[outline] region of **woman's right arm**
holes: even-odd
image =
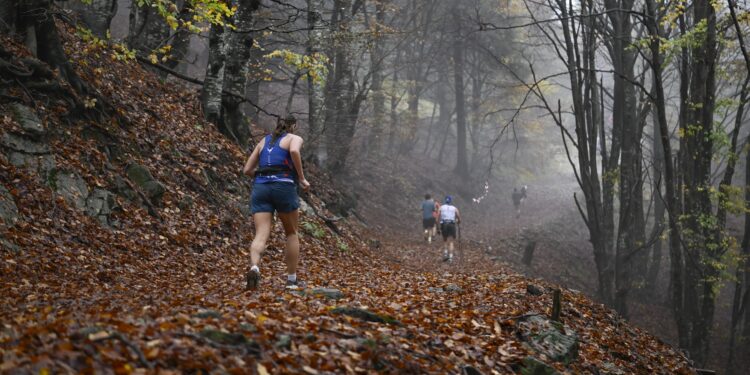
[[[289,150],[292,161],[294,165],[295,170],[297,173],[299,183],[304,190],[308,190],[310,186],[309,182],[305,178],[305,177],[302,165],[301,154],[301,150],[303,142],[302,138],[298,136],[294,136],[290,143]]]

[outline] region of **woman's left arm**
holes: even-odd
[[[257,144],[253,151],[247,160],[244,166],[242,171],[244,175],[251,175],[258,165],[259,159],[259,151],[263,141]]]

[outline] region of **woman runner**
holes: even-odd
[[[298,183],[305,191],[311,186],[304,176],[301,158],[303,139],[293,133],[296,129],[296,119],[290,116],[285,119],[280,118],[273,133],[265,137],[255,148],[245,164],[243,170],[244,175],[255,175],[251,199],[251,209],[256,230],[251,246],[251,267],[246,276],[247,289],[256,289],[260,281],[259,261],[271,232],[274,211],[276,212],[283,225],[286,236],[285,258],[287,269],[287,288],[296,289],[298,284],[296,273],[299,255],[299,239],[297,234],[299,199],[297,192]]]

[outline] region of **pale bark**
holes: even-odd
[[[183,27],[181,27],[174,32],[169,43],[171,47],[169,54],[169,59],[163,64],[167,67],[174,70],[182,63],[188,64],[185,60],[188,54],[191,36],[193,35],[190,31]],[[190,1],[185,1],[180,11],[179,17],[181,24],[190,20],[192,16]]]
[[[128,45],[135,50],[144,54],[149,54],[167,44],[170,34],[170,29],[163,17],[152,7],[146,6],[138,7],[134,1],[131,5],[131,9],[129,17]]]
[[[212,25],[209,34],[209,58],[206,73],[201,95],[201,101],[205,119],[214,124],[218,125],[221,118],[221,105],[225,63],[224,43],[223,39],[224,29],[221,25]]]
[[[117,8],[117,0],[91,0],[90,4],[83,4],[80,0],[64,2],[65,7],[77,12],[81,21],[87,28],[91,30],[93,34],[101,38],[105,37],[110,26],[110,24],[115,15]]]
[[[315,163],[319,163],[319,146],[321,142],[321,133],[324,120],[324,103],[323,86],[322,82],[315,82],[312,76],[308,74],[307,78],[308,96],[308,123],[309,127],[308,134],[309,139],[306,143],[304,151],[308,159]],[[307,0],[308,42],[308,56],[314,56],[312,55],[323,53],[323,30],[324,26],[322,13],[324,9],[324,0]]]
[[[247,31],[253,28],[253,14],[260,6],[262,0],[236,0],[232,3],[237,9],[232,19],[233,29],[228,29],[224,34],[225,57],[224,76],[222,84],[223,92],[242,93],[246,85],[250,66],[249,62],[254,43],[252,34]],[[242,146],[246,146],[250,135],[249,127],[245,115],[240,109],[241,100],[235,96],[223,95],[221,100],[222,110],[219,123],[219,130],[226,136]]]
[[[456,165],[454,171],[462,177],[468,177],[467,142],[466,135],[467,131],[466,126],[466,117],[464,87],[464,51],[463,40],[458,29],[453,42],[452,50],[454,78],[457,140],[457,154]],[[457,21],[460,25],[460,19],[461,15],[459,6],[454,6],[453,11]]]

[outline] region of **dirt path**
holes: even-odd
[[[430,244],[424,241],[418,221],[418,213],[407,212],[414,217],[411,221],[402,218],[382,218],[373,221],[388,223],[370,234],[380,239],[384,253],[392,260],[407,267],[423,271],[445,271],[450,270],[468,273],[497,270],[509,266],[517,272],[559,283],[588,292],[590,288],[595,288],[593,261],[586,238],[585,227],[573,205],[572,198],[576,185],[571,183],[560,184],[558,178],[529,185],[529,197],[523,203],[521,217],[516,217],[509,193],[490,190],[488,196],[478,203],[457,204],[462,213],[461,236],[459,248],[463,253],[463,259],[450,264],[442,261],[443,239],[438,238]],[[534,261],[531,267],[525,267],[521,261],[524,235],[537,239]],[[569,266],[571,257],[580,267],[579,273],[571,272]],[[560,246],[564,243],[576,246]]]

